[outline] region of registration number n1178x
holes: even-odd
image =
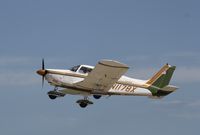
[[[112,88],[113,89],[117,90],[118,91],[132,92],[135,92],[133,91],[137,88],[136,87],[128,85],[118,84],[114,84]]]

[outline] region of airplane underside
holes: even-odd
[[[116,90],[111,90],[107,92],[96,91],[92,91],[80,89],[72,88],[66,88],[59,90],[58,87],[55,87],[54,90],[50,91],[47,93],[50,99],[54,100],[55,99],[60,97],[64,97],[66,95],[79,95],[83,96],[83,99],[80,99],[76,101],[80,106],[80,107],[84,108],[94,103],[88,99],[90,98],[88,97],[93,96],[94,99],[99,99],[103,96],[107,96],[109,97],[114,95],[117,96],[146,96],[153,99],[159,99],[173,92],[174,91],[168,91],[158,90],[156,94],[152,94],[149,90],[141,88],[137,88],[134,92],[120,92]]]
[[[76,101],[80,106],[80,107],[84,108],[88,105],[90,105],[94,103],[88,99],[90,98],[88,97],[93,96],[94,99],[99,99],[103,96],[111,96],[115,95],[128,96],[152,96],[151,92],[145,89],[144,88],[142,93],[141,90],[142,92],[141,88],[138,88],[139,93],[138,93],[136,88],[136,92],[120,92],[116,90],[112,90],[112,89],[107,92],[104,92],[95,90],[93,91],[80,89],[74,88],[66,88],[59,90],[58,87],[55,87],[54,90],[50,91],[47,93],[50,99],[54,100],[55,99],[60,97],[64,97],[66,95],[79,95],[83,96],[83,99],[80,99]]]

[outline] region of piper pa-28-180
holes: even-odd
[[[93,102],[89,100],[88,96],[93,96],[96,100],[104,96],[120,95],[127,96],[147,96],[151,98],[161,98],[173,92],[178,89],[176,86],[168,85],[171,79],[174,71],[176,67],[168,64],[164,65],[154,76],[147,80],[141,80],[128,77],[123,75],[130,68],[124,64],[117,61],[109,60],[103,60],[99,61],[95,67],[86,65],[80,65],[72,67],[70,70],[52,69],[45,69],[44,60],[43,58],[42,63],[42,69],[38,70],[37,73],[42,76],[42,86],[44,83],[44,79],[49,83],[55,87],[54,90],[48,92],[49,99],[55,99],[59,97],[63,97],[68,94],[73,95],[82,95],[83,99],[78,100],[77,102],[80,106],[80,107],[84,108],[88,105],[93,104]]]

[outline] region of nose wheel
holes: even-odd
[[[93,104],[93,102],[88,100],[88,98],[86,97],[83,99],[81,99],[76,102],[77,103],[78,103],[81,108],[85,108],[89,105]]]
[[[65,94],[57,90],[59,89],[56,87],[55,88],[53,91],[50,91],[47,93],[50,99],[54,100],[55,99],[58,97],[64,97],[65,95]]]

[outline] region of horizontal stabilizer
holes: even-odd
[[[178,87],[170,85],[168,85],[164,87],[159,90],[166,91],[172,91],[172,92],[178,89]]]

